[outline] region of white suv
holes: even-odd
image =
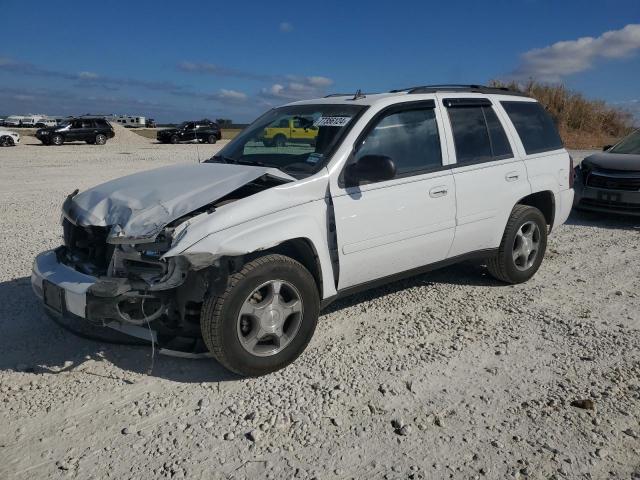
[[[57,321],[107,326],[160,344],[165,350],[209,351],[224,367],[244,375],[261,375],[284,367],[300,355],[312,337],[321,308],[339,296],[469,258],[486,258],[489,272],[502,282],[520,283],[534,275],[543,260],[549,231],[567,220],[573,201],[571,161],[549,116],[539,103],[516,92],[472,85],[419,87],[382,94],[331,95],[325,98],[294,103],[268,111],[212,158],[201,164],[181,164],[126,176],[69,196],[63,206],[64,245],[36,257],[32,278],[34,290]],[[313,137],[313,141],[263,144],[264,131],[292,118],[300,136]]]

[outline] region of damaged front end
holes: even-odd
[[[227,165],[209,165],[194,169],[188,174],[169,166],[171,184],[151,183],[116,180],[79,194],[75,192],[64,202],[62,219],[64,246],[36,257],[32,279],[34,290],[43,299],[48,311],[58,317],[80,317],[96,326],[109,327],[145,340],[155,340],[162,351],[183,355],[202,354],[206,352],[200,333],[200,313],[205,297],[223,286],[228,274],[227,260],[208,254],[164,256],[168,251],[176,246],[192,222],[205,220],[223,206],[277,185],[291,181],[287,176],[272,169],[250,168]],[[226,172],[225,182],[220,182],[221,174]],[[213,169],[217,172],[216,178],[210,178]],[[149,173],[157,177],[158,170]],[[209,182],[202,175],[209,176]]]

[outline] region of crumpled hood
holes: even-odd
[[[640,172],[640,154],[624,154],[603,152],[594,154],[584,159],[582,163],[583,167],[587,167],[589,169],[596,168],[610,170],[629,171]]]
[[[70,195],[63,205],[63,213],[74,224],[84,226],[111,226],[110,238],[118,242],[126,241],[137,242],[152,241],[167,224],[228,194],[242,186],[266,174],[289,182],[295,179],[274,168],[213,163],[168,166],[138,173],[112,180],[75,195]]]

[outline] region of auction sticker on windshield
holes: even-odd
[[[314,123],[314,126],[320,127],[324,126],[328,127],[332,126],[333,127],[342,127],[348,124],[351,118],[352,117],[336,116],[327,116],[323,117],[319,117]]]

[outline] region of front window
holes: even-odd
[[[355,105],[327,105],[317,104],[288,106],[271,110],[258,119],[207,162],[223,162],[272,167],[277,168],[297,178],[303,178],[316,172],[325,165],[329,155],[360,114],[367,108]]]
[[[625,154],[640,154],[640,130],[638,130],[626,137],[608,151],[608,152],[612,153]]]

